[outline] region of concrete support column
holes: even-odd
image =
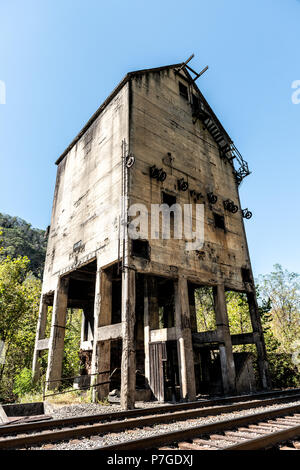
[[[247,293],[247,296],[251,321],[254,335],[258,358],[258,367],[261,384],[263,389],[267,389],[271,388],[271,382],[268,365],[266,350],[265,345],[261,323],[259,315],[257,302],[256,298],[255,293],[251,292],[252,293]]]
[[[62,365],[64,350],[64,343],[66,320],[68,297],[68,292],[69,280],[63,277],[59,278],[57,287],[55,291],[53,309],[50,338],[49,343],[48,364],[46,378],[46,390],[49,390],[59,388],[62,370]]]
[[[122,276],[122,324],[123,328],[122,341],[122,354],[121,377],[121,405],[122,409],[133,409],[135,404],[136,372],[135,341],[134,335],[135,319],[135,271],[127,267],[126,266]]]
[[[235,367],[232,349],[232,345],[229,327],[224,285],[219,283],[214,289],[214,294],[215,312],[218,335],[221,342],[219,348],[221,368],[223,387],[225,394],[234,393],[236,390],[236,380]]]
[[[185,400],[192,401],[196,399],[196,392],[194,366],[194,362],[192,340],[190,321],[189,298],[188,293],[188,287],[186,278],[180,276],[177,282],[175,282],[175,323],[177,335],[177,344],[179,368],[179,372],[181,388],[181,397]]]
[[[110,358],[111,348],[110,341],[98,341],[98,328],[102,326],[110,325],[112,316],[112,284],[110,275],[99,267],[96,274],[95,298],[94,309],[94,337],[93,344],[92,367],[92,374],[91,385],[93,385],[92,390],[92,400],[96,402],[103,399],[109,395],[109,383],[105,383],[101,385],[96,385],[109,381],[110,372]]]
[[[35,342],[35,346],[33,358],[32,373],[33,383],[35,383],[39,380],[40,376],[40,364],[39,360],[41,352],[38,349],[38,341],[45,338],[45,333],[47,321],[48,305],[45,300],[45,296],[41,295],[40,303],[38,320],[36,336]]]

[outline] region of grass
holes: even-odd
[[[44,400],[52,404],[65,405],[84,403],[90,403],[90,394],[86,392],[80,391],[73,391],[66,393],[65,393],[58,395],[51,396],[51,392],[49,391],[49,396],[44,398],[46,399]]]
[[[51,396],[51,391],[49,391],[49,396],[45,397],[45,401],[52,404],[61,405],[66,405],[87,403],[91,403],[91,398],[89,389],[88,391],[73,390],[73,391],[66,393]],[[18,403],[26,403],[39,402],[43,400],[42,392],[32,392],[24,394],[22,397],[19,397]],[[107,399],[102,400],[97,403],[103,406],[109,406],[109,403]]]
[[[18,402],[21,403],[26,403],[39,402],[43,401],[42,393],[40,392],[29,392],[18,398]]]

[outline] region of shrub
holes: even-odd
[[[13,390],[14,394],[20,397],[27,393],[28,393],[33,390],[34,387],[32,383],[32,374],[31,370],[27,368],[23,368],[19,374],[15,377]]]
[[[300,383],[300,374],[298,368],[293,363],[292,358],[290,354],[280,353],[276,353],[268,353],[269,366],[273,389],[274,388],[299,387]]]

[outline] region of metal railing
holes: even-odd
[[[78,389],[73,387],[73,388],[56,392],[50,394],[46,394],[46,388],[49,383],[59,382],[77,379],[77,378],[97,376],[103,374],[110,374],[109,376],[109,380],[86,386],[81,387],[80,390],[87,390],[98,386],[107,384],[111,382],[111,378],[114,373],[115,373],[116,369],[112,372],[112,374],[110,370],[106,371],[97,372],[97,373],[81,375],[68,377],[62,377],[59,379],[49,380],[45,380],[43,383],[43,402],[46,397],[48,397],[69,393],[75,391],[79,390]]]

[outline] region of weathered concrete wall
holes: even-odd
[[[44,403],[42,402],[32,402],[34,403],[12,404],[5,404],[4,403],[3,408],[7,416],[11,417],[16,416],[25,416],[40,415],[44,414]]]
[[[57,174],[50,230],[48,242],[43,285],[43,294],[55,289],[57,277],[64,273],[75,269],[83,263],[95,257],[96,249],[101,251],[101,263],[105,265],[117,259],[118,247],[118,219],[120,212],[121,176],[121,147],[122,139],[128,139],[128,84],[126,84],[106,107],[59,164]],[[81,245],[77,251],[73,250],[74,245],[81,240]]]
[[[199,120],[193,125],[191,104],[179,95],[179,81],[186,85],[186,81],[172,70],[144,74],[133,79],[132,88],[132,101],[130,133],[130,149],[136,157],[136,163],[132,170],[131,202],[144,203],[150,210],[149,203],[162,204],[161,191],[167,191],[176,195],[178,204],[194,203],[189,191],[193,188],[205,196],[197,202],[205,202],[205,246],[199,260],[199,253],[185,251],[185,240],[151,240],[151,263],[146,263],[138,259],[134,260],[137,267],[145,271],[174,275],[174,265],[190,278],[208,284],[215,284],[218,279],[225,283],[227,288],[244,290],[244,284],[241,277],[241,267],[250,268],[241,211],[234,214],[224,210],[223,201],[230,198],[238,205],[238,192],[233,173],[232,165],[220,158],[218,147],[212,137]],[[167,172],[167,178],[163,183],[149,177],[149,169],[153,164]],[[225,217],[226,231],[214,227],[213,211]],[[177,189],[177,181],[183,177],[189,184],[189,190],[184,192]],[[218,196],[217,204],[211,205],[207,199],[207,193],[211,191]],[[172,168],[166,164],[169,151],[173,159]]]

